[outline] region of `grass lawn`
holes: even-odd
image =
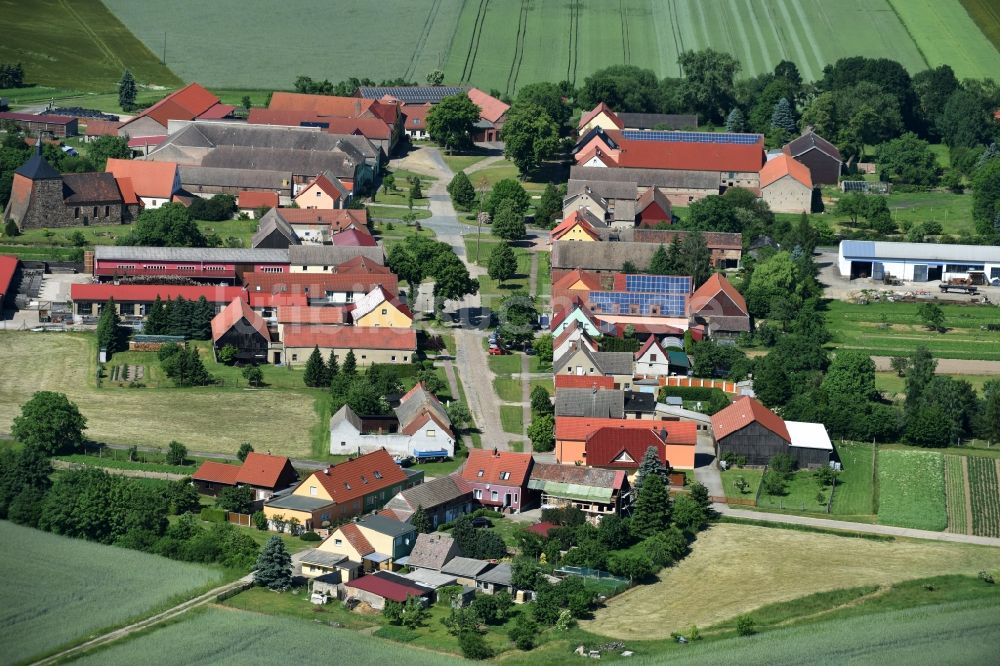
[[[553,379],[533,379],[529,381],[532,390],[537,386],[541,386],[547,391],[550,396],[554,395],[555,391]]]
[[[194,595],[197,591],[220,584],[224,575],[221,570],[193,564],[178,562],[150,554],[60,536],[0,521],[0,547],[7,579],[0,590],[0,625],[3,629],[4,661],[10,663],[28,661],[112,627],[117,626]]]
[[[762,475],[762,471],[758,469],[748,469],[730,468],[730,469],[720,473],[722,478],[724,491],[727,498],[734,498],[752,500],[754,499],[761,481]],[[736,485],[737,481],[741,476],[748,484],[747,492],[740,492]]]
[[[844,468],[838,476],[832,507],[832,513],[840,515],[858,515],[871,516],[874,512],[873,481],[873,449],[872,445],[843,443],[836,446]]]
[[[430,211],[424,208],[415,208],[411,211],[405,207],[394,207],[374,205],[368,205],[367,209],[371,218],[376,219],[402,220],[403,216],[412,213],[416,220],[426,219],[431,217]]]
[[[360,629],[381,625],[383,621],[381,615],[367,615],[347,610],[341,602],[335,602],[319,606],[311,604],[305,588],[299,587],[285,592],[277,593],[258,587],[254,587],[226,600],[224,606],[241,610],[272,615],[287,616],[310,621],[325,622],[336,622],[348,629]]]
[[[879,450],[878,455],[878,523],[928,530],[944,530],[948,525],[946,504],[943,455],[934,451],[897,450]]]
[[[944,313],[947,332],[942,334],[927,329],[917,317],[918,303],[877,303],[862,305],[830,300],[827,304],[827,321],[832,337],[831,345],[837,348],[859,349],[873,355],[889,356],[910,354],[917,345],[925,345],[935,357],[981,360],[1000,360],[1000,333],[981,330],[981,326],[1000,321],[1000,312],[996,307],[983,305],[939,304]]]
[[[448,154],[445,150],[440,151],[443,160],[451,171],[455,173],[466,170],[473,165],[480,162],[490,155],[481,151],[469,153],[455,154]]]
[[[86,435],[95,441],[118,444],[166,447],[171,440],[179,441],[193,451],[234,453],[243,441],[250,441],[259,451],[269,447],[275,454],[305,457],[312,453],[310,428],[324,422],[316,407],[322,392],[308,389],[251,389],[215,386],[185,389],[151,387],[134,389],[95,385],[96,366],[95,337],[90,334],[9,332],[0,334],[0,362],[6,370],[0,376],[0,432],[8,432],[13,418],[34,392],[41,390],[61,391],[76,403],[87,420]],[[278,373],[289,371],[273,368]]]
[[[520,380],[514,379],[507,377],[499,377],[494,380],[494,387],[500,399],[506,402],[520,402],[522,398],[522,384]]]
[[[333,628],[326,623],[339,621],[336,614],[325,607],[307,619],[240,610],[229,603],[225,606],[215,605],[183,615],[177,622],[162,625],[84,656],[77,663],[104,666],[126,666],[155,657],[156,663],[168,666],[185,666],[196,663],[226,665],[287,663],[314,664],[324,661],[320,654],[335,654],[346,663],[368,666],[390,663],[406,663],[415,666],[462,663],[444,655],[399,646],[345,629]],[[269,604],[282,595],[263,591]],[[307,606],[309,602],[301,596],[296,599]]]
[[[799,470],[793,474],[791,479],[786,483],[786,494],[779,496],[771,496],[762,491],[758,500],[758,507],[812,513],[825,513],[830,491],[829,487],[824,487],[821,491],[812,471],[806,470]],[[821,503],[817,495],[821,492],[823,499]]]
[[[524,435],[523,410],[521,406],[505,405],[499,407],[500,413],[500,418],[502,427],[505,432],[518,435]]]
[[[876,372],[876,387],[888,398],[901,398],[905,397],[905,378],[899,376],[894,372]],[[997,379],[997,375],[948,375],[955,379],[967,381],[972,385],[975,390],[981,392],[985,383],[990,380]]]
[[[699,535],[690,555],[675,566],[662,571],[656,584],[636,587],[607,601],[606,607],[598,610],[594,621],[582,623],[586,630],[625,640],[667,638],[671,631],[685,631],[693,624],[704,628],[766,605],[796,599],[806,595],[848,587],[889,584],[910,579],[950,573],[974,574],[980,570],[998,567],[995,548],[910,540],[886,542],[766,527],[722,523]]]
[[[492,355],[488,355],[488,364],[490,369],[497,375],[509,375],[515,373],[519,373],[521,368],[521,355],[516,353],[496,356]]]

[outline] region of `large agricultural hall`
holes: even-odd
[[[984,272],[991,284],[1000,280],[1000,246],[991,246],[845,240],[840,243],[838,255],[838,266],[841,276],[849,279],[868,278],[881,281],[887,275],[906,281],[923,282],[946,280],[950,278],[966,278],[969,272]]]

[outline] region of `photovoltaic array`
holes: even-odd
[[[603,313],[650,315],[654,314],[662,316],[686,316],[686,293],[599,292],[589,292],[589,303]]]
[[[659,275],[631,274],[625,276],[626,292],[654,292],[666,294],[686,294],[691,292],[691,276],[667,276]]]
[[[365,99],[380,99],[387,95],[399,100],[405,104],[437,103],[446,97],[467,92],[463,87],[433,86],[393,87],[371,86],[359,87],[359,94]]]
[[[698,132],[651,130],[647,131],[631,130],[624,130],[623,135],[626,139],[646,141],[698,143],[751,145],[762,141],[762,135],[758,134],[728,133]]]

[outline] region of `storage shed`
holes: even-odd
[[[868,278],[881,281],[887,274],[906,281],[924,282],[966,277],[970,271],[985,272],[988,281],[1000,280],[1000,247],[994,246],[845,240],[840,243],[838,255],[838,267],[841,276],[849,279]]]

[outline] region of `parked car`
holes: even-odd
[[[536,350],[532,347],[527,347],[524,351],[525,355],[532,356],[536,354]]]
[[[490,355],[506,355],[511,353],[505,349],[498,347],[492,347],[488,350]]]

